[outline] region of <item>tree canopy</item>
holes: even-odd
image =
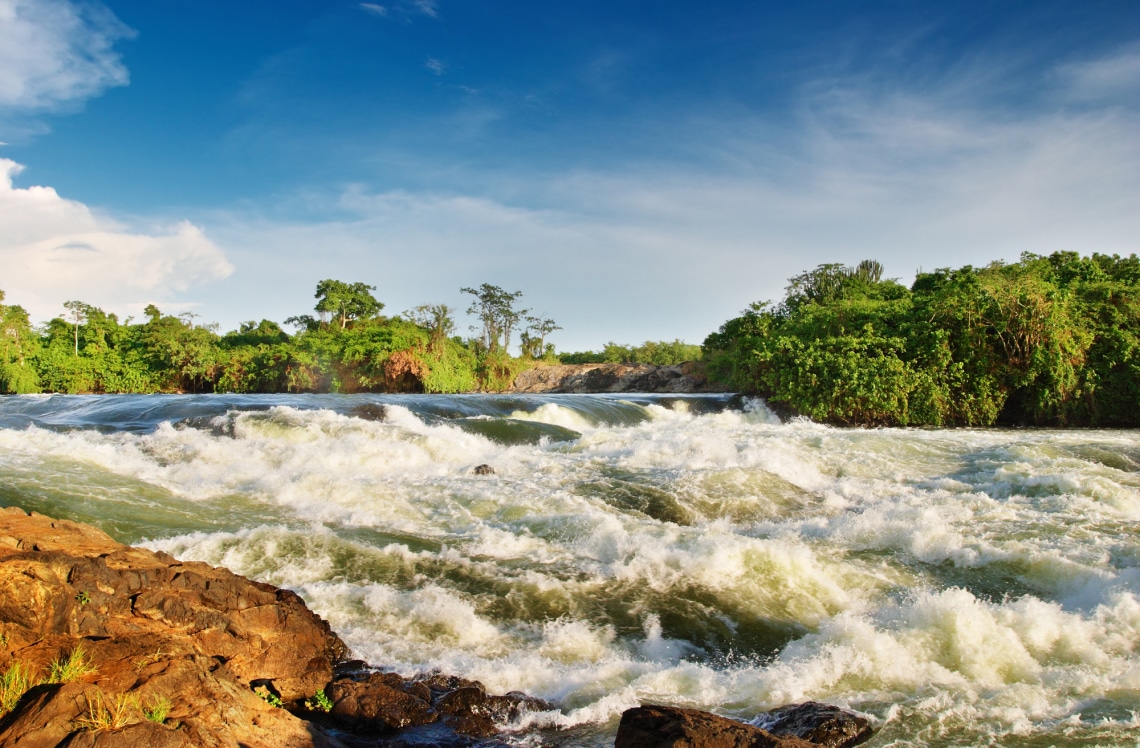
[[[1057,253],[1044,257],[1027,253],[1016,263],[920,272],[909,289],[882,276],[882,266],[870,260],[855,267],[827,264],[792,278],[781,304],[755,303],[706,339],[703,345],[713,376],[742,391],[764,395],[773,405],[819,420],[842,424],[887,425],[1140,425],[1140,264],[1135,256]]]

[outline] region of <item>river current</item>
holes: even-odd
[[[477,679],[498,693],[519,689],[554,702],[559,709],[535,716],[510,740],[520,745],[611,746],[620,712],[643,701],[695,707],[746,720],[779,705],[811,699],[842,705],[874,719],[878,731],[871,746],[1140,746],[1140,435],[1138,431],[837,429],[798,420],[782,423],[759,401],[727,396],[578,395],[520,396],[281,396],[25,396],[0,398],[0,503],[98,525],[119,540],[227,567],[242,575],[293,589],[342,636],[357,657],[408,674],[436,669]]]

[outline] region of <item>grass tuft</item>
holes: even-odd
[[[25,693],[36,684],[30,667],[21,662],[17,661],[12,663],[9,667],[0,677],[0,716],[5,715],[13,709]]]
[[[173,706],[173,704],[169,698],[157,695],[152,695],[142,707],[143,716],[149,721],[161,724],[165,721]]]
[[[118,694],[113,697],[107,697],[100,691],[96,690],[93,697],[90,692],[85,694],[87,709],[85,714],[76,721],[78,728],[86,730],[114,730],[138,722],[139,702],[137,696],[129,693]]]
[[[76,646],[65,660],[56,659],[50,664],[48,676],[45,683],[70,683],[86,675],[96,672],[97,668],[89,661],[82,647]]]

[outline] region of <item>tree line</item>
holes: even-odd
[[[882,265],[869,260],[852,267],[829,263],[791,278],[781,303],[756,302],[705,339],[703,347],[711,375],[739,391],[761,395],[778,408],[834,424],[952,426],[1028,425],[1047,426],[1140,426],[1140,262],[1135,256],[1059,252],[1046,256],[1025,253],[1018,262],[920,272],[909,288],[883,276]]]
[[[559,326],[551,319],[535,315],[517,304],[523,293],[488,284],[460,290],[473,298],[468,311],[479,320],[478,336],[465,339],[455,334],[455,309],[445,304],[424,305],[394,316],[383,316],[384,304],[374,297],[375,286],[325,279],[316,284],[314,314],[302,314],[284,320],[292,335],[272,320],[244,322],[235,330],[219,335],[216,325],[196,324],[197,314],[166,315],[153,305],[146,307],[143,320],[123,319],[80,301],[66,301],[62,315],[35,329],[23,307],[7,304],[0,290],[0,393],[305,392],[458,392],[506,389],[519,371],[543,359],[554,362],[554,346],[546,340]],[[517,331],[521,340],[519,357],[510,355],[511,338]]]

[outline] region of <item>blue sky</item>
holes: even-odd
[[[467,306],[458,288],[488,282],[524,292],[523,303],[563,325],[553,340],[563,351],[678,337],[695,343],[753,300],[779,298],[788,277],[820,263],[880,259],[890,275],[909,283],[917,269],[1016,259],[1023,251],[1135,252],[1140,223],[1140,4],[1129,2],[839,2],[685,4],[673,2],[375,2],[123,0],[0,0],[0,273],[0,288],[43,321],[75,297],[127,317],[152,302],[171,312],[190,310],[228,330],[250,318],[282,319],[311,309],[315,282],[327,277],[373,284],[390,314],[427,302]]]

